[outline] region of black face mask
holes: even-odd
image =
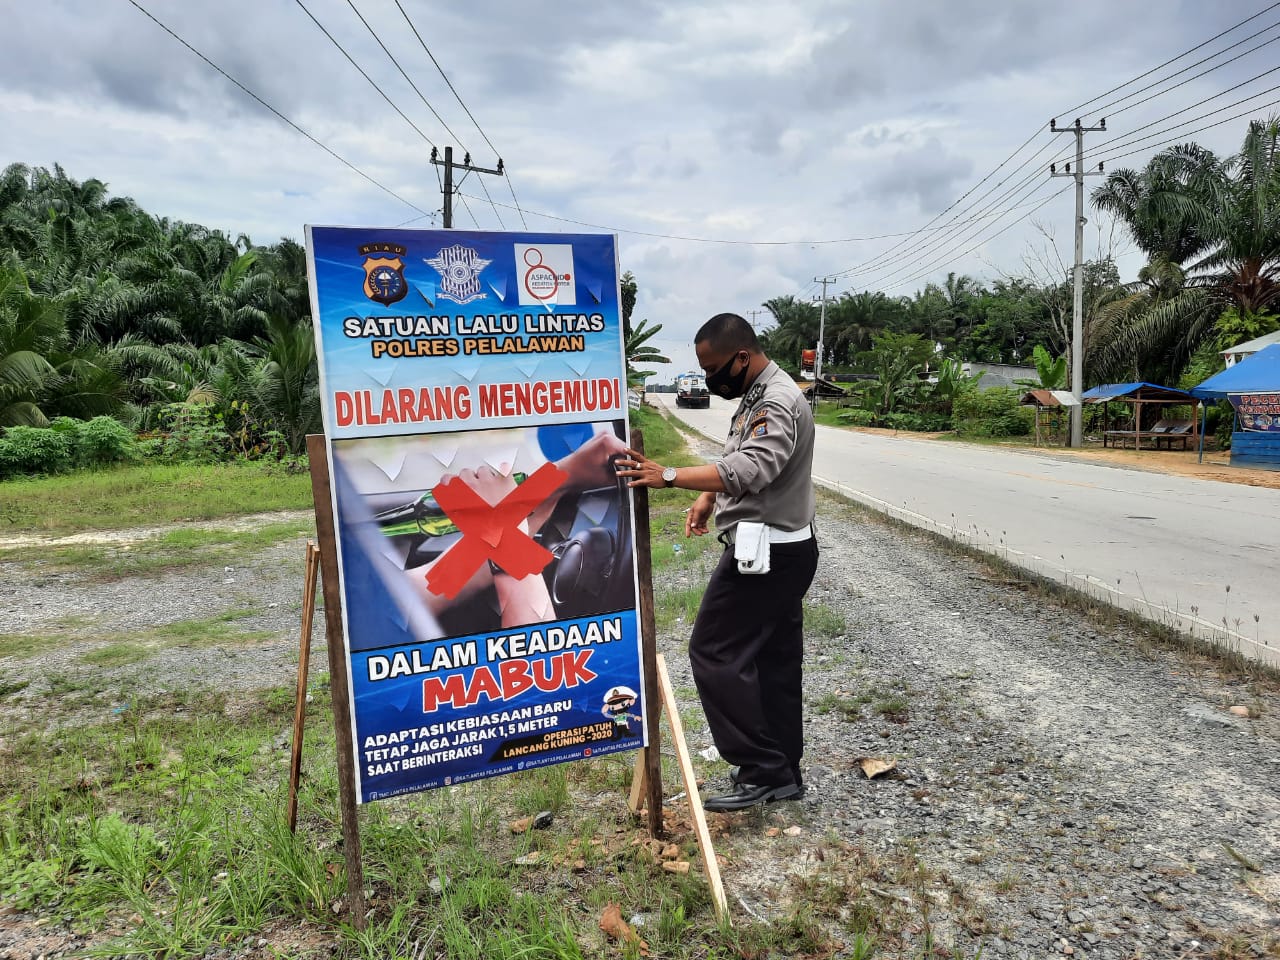
[[[736,353],[717,371],[707,376],[706,381],[708,389],[729,400],[740,398],[744,393],[747,373],[750,364],[745,364],[740,372],[736,376],[728,372],[738,357]]]

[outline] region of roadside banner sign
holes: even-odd
[[[610,236],[308,226],[307,252],[342,594],[357,793],[359,803],[549,764],[642,747],[645,741],[632,498],[613,465],[628,443],[628,400],[615,237]]]
[[[1235,409],[1240,430],[1246,432],[1280,432],[1280,393],[1230,394],[1228,398]]]

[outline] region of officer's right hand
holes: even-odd
[[[695,501],[692,507],[686,512],[685,521],[685,537],[702,536],[709,533],[708,522],[715,506],[715,495],[711,493],[703,493]]]

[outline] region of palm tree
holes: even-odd
[[[1132,370],[1147,377],[1157,369],[1172,381],[1200,347],[1213,339],[1219,319],[1229,308],[1246,317],[1270,317],[1280,302],[1280,118],[1250,122],[1240,153],[1218,164],[1210,154],[1183,149],[1181,155],[1167,158],[1168,165],[1189,164],[1192,172],[1180,178],[1167,178],[1149,199],[1125,207],[1131,232],[1155,254],[1143,281],[1157,293],[1098,353],[1095,367],[1105,374]],[[1183,283],[1167,265],[1179,263],[1178,256],[1199,256],[1198,260],[1182,267]],[[1102,196],[1103,209],[1122,209],[1108,206],[1118,189]]]
[[[644,319],[637,325],[632,327],[630,334],[626,337],[625,350],[627,365],[627,382],[629,387],[641,387],[647,378],[653,376],[655,372],[638,369],[637,364],[646,363],[671,363],[670,359],[662,355],[658,349],[646,343],[662,329],[661,323],[650,327],[648,319]]]
[[[57,300],[33,294],[15,255],[11,252],[6,262],[0,263],[0,426],[26,425],[43,426],[49,422],[42,404],[48,387],[56,379],[57,371],[48,358],[65,339],[64,305]]]
[[[776,325],[764,332],[760,339],[767,353],[775,360],[794,369],[799,369],[802,350],[815,348],[818,337],[820,318],[819,311],[812,303],[797,299],[793,294],[768,300],[762,304],[769,312]]]

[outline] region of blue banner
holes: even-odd
[[[1280,432],[1280,393],[1257,393],[1253,394],[1229,394],[1229,400],[1235,409],[1240,430],[1247,432]]]
[[[336,524],[359,802],[644,745],[631,497],[613,464],[628,444],[625,365],[615,242],[612,236],[307,227],[307,248]]]

